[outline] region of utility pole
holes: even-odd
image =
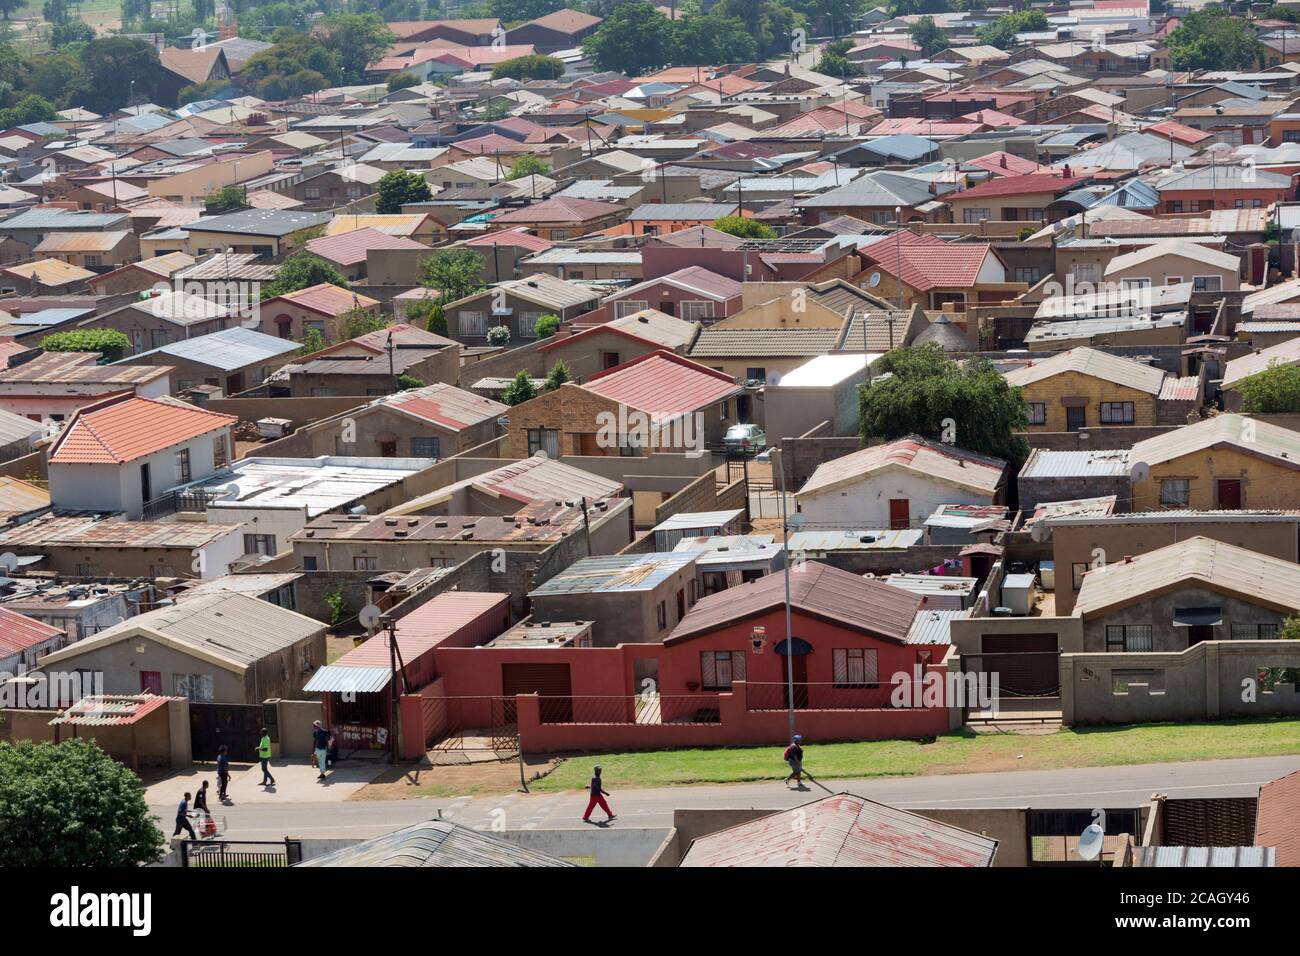
[[[793,741],[796,729],[793,675],[793,654],[794,650],[792,628],[791,595],[791,564],[789,550],[788,502],[785,485],[782,449],[776,448],[773,455],[779,459],[777,463],[781,498],[782,537],[784,557],[784,599],[787,696],[789,719],[789,738]]]
[[[391,391],[395,394],[398,390],[394,356],[395,348],[393,340],[393,332],[390,330],[387,336],[385,347],[388,355],[391,386]]]

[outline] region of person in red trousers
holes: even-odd
[[[610,809],[605,799],[609,795],[607,791],[603,790],[601,775],[602,769],[598,764],[594,769],[594,774],[590,783],[590,800],[582,821],[589,823],[591,814],[598,805],[607,815],[607,821],[615,820],[615,816]]]

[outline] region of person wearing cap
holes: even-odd
[[[589,790],[590,794],[589,804],[583,817],[583,822],[589,822],[592,811],[598,806],[607,814],[607,821],[612,821],[615,817],[604,798],[609,796],[608,792],[603,790],[601,775],[602,769],[598,764],[594,769],[594,774],[590,782]]]
[[[784,782],[788,785],[789,781],[793,778],[797,787],[802,788],[802,768],[803,750],[801,744],[802,736],[797,734],[793,736],[792,741],[785,751],[783,757],[791,769],[791,773],[786,777]]]
[[[327,763],[330,735],[319,719],[313,722],[313,743],[315,755],[319,770],[318,780],[324,780],[326,776]]]

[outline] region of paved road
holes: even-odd
[[[742,807],[784,808],[807,802],[829,791],[846,790],[900,807],[949,807],[1120,808],[1140,805],[1156,790],[1171,797],[1254,796],[1261,784],[1300,769],[1300,756],[1115,767],[827,781],[801,792],[786,789],[779,783],[689,786],[641,790],[620,790],[615,779],[607,782],[613,791],[611,806],[620,817],[614,826],[668,827],[675,808]],[[470,826],[485,826],[499,819],[506,829],[544,829],[577,827],[586,802],[585,794],[568,792],[388,801],[349,801],[325,804],[260,802],[226,807],[216,812],[227,817],[229,837],[246,839],[317,838],[366,838],[436,816],[441,809],[444,817]],[[161,818],[170,819],[174,806],[154,808]]]

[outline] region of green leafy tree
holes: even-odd
[[[759,57],[785,56],[791,52],[793,30],[805,24],[803,18],[788,6],[776,0],[719,0],[708,12],[715,17],[738,20],[746,24],[755,43]]]
[[[509,406],[514,406],[530,400],[537,396],[536,388],[528,371],[521,369],[510,382],[502,392],[501,402]]]
[[[223,186],[206,196],[204,202],[205,208],[208,213],[213,215],[240,210],[246,208],[246,198],[242,188],[235,186]]]
[[[355,308],[338,317],[337,324],[341,340],[352,339],[373,332],[385,329],[388,324],[374,313],[361,308]]]
[[[419,378],[411,374],[405,373],[401,373],[396,378],[396,384],[399,391],[413,390],[423,388],[427,384]]]
[[[1300,616],[1292,615],[1285,619],[1278,634],[1278,639],[1287,640],[1300,640]]]
[[[1047,31],[1049,25],[1045,14],[1037,10],[1025,10],[1003,16],[992,22],[976,29],[976,38],[980,43],[994,46],[1000,49],[1007,50],[1014,46],[1015,38],[1018,33]]]
[[[327,344],[323,332],[315,327],[306,327],[301,339],[300,355],[311,355],[325,348]]]
[[[949,46],[949,39],[947,33],[937,25],[931,16],[924,16],[909,29],[909,36],[919,49],[922,56],[928,58],[940,52]]]
[[[529,54],[499,62],[492,70],[492,79],[510,78],[518,80],[548,80],[557,79],[563,76],[566,68],[562,60],[555,57],[541,54]]]
[[[533,175],[547,175],[552,171],[551,166],[539,158],[530,154],[526,154],[520,157],[511,167],[506,177],[509,182]]]
[[[572,377],[566,364],[562,359],[557,361],[548,374],[545,381],[545,387],[547,391],[553,391],[561,387],[562,385],[571,381]]]
[[[44,0],[42,8],[43,16],[50,23],[55,25],[64,23],[71,18],[72,3],[68,0]]]
[[[99,352],[105,362],[113,362],[125,357],[132,345],[127,335],[119,331],[107,329],[85,330],[57,332],[43,337],[41,347],[48,352]]]
[[[1192,12],[1182,17],[1178,26],[1165,38],[1165,47],[1169,52],[1171,69],[1179,71],[1208,69],[1221,70],[1236,70],[1253,66],[1260,60],[1264,49],[1249,23],[1216,6]]]
[[[487,287],[482,275],[482,260],[473,249],[462,247],[439,250],[421,262],[423,283],[426,287],[437,291],[444,303],[456,302]]]
[[[277,269],[275,279],[262,288],[261,293],[262,300],[296,291],[323,283],[329,283],[346,289],[350,288],[347,281],[331,263],[308,252],[300,250],[294,253],[284,260]]]
[[[541,316],[537,319],[534,328],[536,338],[541,339],[548,338],[554,335],[562,321],[558,315],[548,313]]]
[[[631,0],[614,9],[596,31],[584,40],[583,49],[597,69],[619,71],[631,76],[652,72],[670,62],[676,47],[672,23],[649,4],[640,0]]]
[[[1300,413],[1300,367],[1272,362],[1268,368],[1242,380],[1234,386],[1242,398],[1242,411],[1248,414]]]
[[[0,110],[0,129],[56,119],[57,115],[54,105],[35,93],[25,96],[14,105]]]
[[[851,40],[843,39],[833,41],[824,45],[821,50],[820,58],[814,67],[814,71],[829,76],[846,78],[861,75],[862,71],[859,65],[848,60],[847,55],[853,44]]]
[[[232,87],[229,79],[220,79],[201,82],[185,86],[178,91],[177,98],[178,105],[184,105],[201,100],[222,98],[222,94],[228,94]]]
[[[153,99],[161,76],[161,68],[157,51],[150,43],[124,36],[96,37],[85,45],[80,56],[86,77],[85,101],[80,104],[93,111],[104,115],[127,105],[128,91],[133,89],[137,102]]]
[[[955,422],[955,444],[960,448],[1008,460],[1013,474],[1028,455],[1028,445],[1019,433],[1027,427],[1027,411],[1019,388],[1012,388],[992,364],[981,358],[960,363],[948,359],[937,342],[894,350],[882,357],[873,372],[893,372],[890,377],[861,386],[860,394],[861,437],[864,444],[916,434],[938,441],[944,437],[946,418]]]
[[[377,189],[378,193],[375,206],[376,212],[380,214],[392,214],[399,213],[403,205],[410,203],[425,202],[432,198],[432,192],[428,183],[419,173],[400,169],[387,172],[379,180]]]
[[[773,239],[777,237],[774,230],[765,224],[752,219],[736,215],[728,215],[714,221],[713,228],[731,235],[747,239]]]
[[[758,57],[757,44],[745,22],[737,18],[712,15],[687,16],[676,23],[673,30],[675,49],[672,61],[678,65],[711,65],[752,62]]]
[[[501,120],[507,118],[510,114],[513,104],[506,100],[498,100],[485,104],[479,111],[479,118],[484,121],[491,122]]]
[[[405,310],[405,319],[408,324],[415,326],[422,326],[428,331],[435,334],[447,336],[448,330],[445,312],[440,301],[435,298],[425,298],[410,303]]]
[[[72,18],[52,26],[50,39],[51,45],[54,49],[61,49],[72,44],[90,42],[95,36],[95,32],[88,24],[79,19]]]
[[[0,14],[5,22],[9,21],[11,14],[27,5],[27,0],[0,0]]]
[[[110,757],[91,740],[73,739],[57,743],[0,743],[0,856],[0,866],[74,868],[139,866],[160,861],[165,845],[164,834],[158,829],[147,806],[141,781],[130,769]]]
[[[368,65],[379,59],[396,40],[396,36],[389,30],[380,16],[374,13],[345,13],[325,20],[320,30],[323,45],[336,56],[340,66],[340,82],[344,84],[356,84],[364,81]]]
[[[386,87],[389,92],[394,92],[419,85],[421,81],[417,75],[409,71],[402,71],[390,77],[386,83]]]
[[[494,346],[503,347],[509,343],[510,339],[510,330],[508,326],[504,325],[499,325],[487,329],[486,338],[488,344]]]
[[[313,83],[318,76],[323,84],[315,89],[325,88],[339,81],[341,74],[341,62],[339,56],[314,36],[288,27],[281,27],[274,32],[272,47],[257,53],[244,64],[240,74],[241,83],[254,89],[284,94],[275,98],[284,98],[314,91],[313,89],[296,89],[310,79]]]
[[[508,22],[533,20],[564,8],[567,0],[491,0],[491,15]]]

